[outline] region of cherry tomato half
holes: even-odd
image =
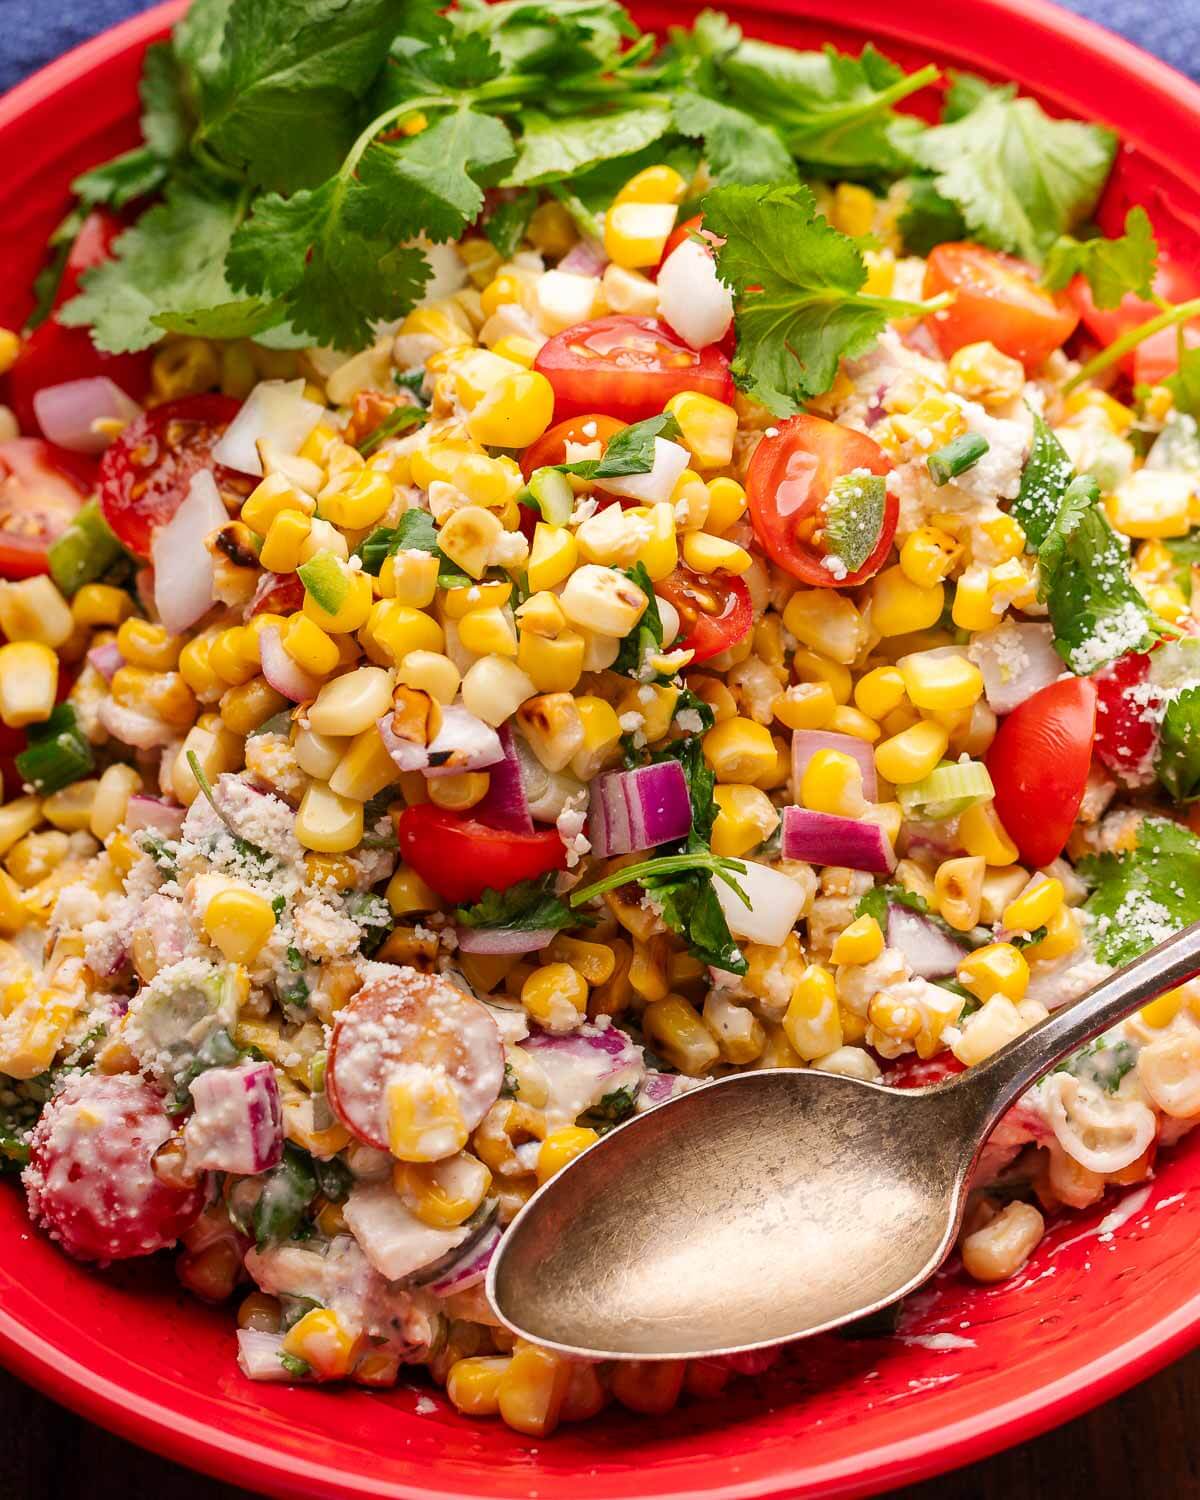
[[[1147,779],[1158,737],[1151,703],[1147,695],[1136,691],[1149,677],[1150,657],[1144,654],[1129,653],[1106,667],[1092,678],[1097,692],[1097,707],[1094,744],[1095,755],[1105,766],[1124,781],[1136,783]]]
[[[923,292],[926,299],[948,291],[956,294],[950,306],[925,318],[925,324],[946,358],[967,344],[986,340],[1033,369],[1071,336],[1078,322],[1078,313],[1066,293],[1053,294],[1040,289],[1034,269],[1017,258],[961,241],[939,245],[928,256]]]
[[[566,849],[556,830],[520,833],[493,828],[477,820],[428,804],[420,804],[404,809],[396,819],[398,844],[404,861],[447,902],[466,903],[477,901],[486,889],[503,890],[520,881],[535,878],[566,867]]]
[[[1126,332],[1158,315],[1162,308],[1130,293],[1113,309],[1098,308],[1086,279],[1079,275],[1066,290],[1089,335],[1102,347],[1106,347]],[[1120,369],[1137,384],[1158,384],[1178,368],[1178,331],[1171,327],[1145,340],[1121,360]],[[1200,292],[1200,280],[1194,272],[1176,263],[1160,260],[1153,284],[1155,293],[1171,303],[1189,301]],[[1184,327],[1185,344],[1190,347],[1200,343],[1200,319]]]
[[[701,234],[707,239],[718,246],[724,244],[724,239],[703,230],[703,214],[698,214],[676,226],[666,241],[661,259],[659,263],[660,268],[675,250],[687,239],[695,234]]]
[[[527,479],[537,468],[565,463],[567,444],[584,445],[599,441],[602,451],[611,438],[624,429],[627,424],[607,415],[591,412],[556,423],[527,449],[520,461],[523,475]]]
[[[726,356],[714,347],[695,352],[658,319],[611,314],[567,329],[551,338],[537,354],[534,368],[548,378],[555,392],[555,415],[558,421],[598,410],[630,423],[659,414],[674,395],[686,390],[696,391],[728,404],[733,400],[733,384]]]
[[[892,465],[883,451],[869,436],[806,413],[779,423],[775,436],[763,438],[755,452],[747,476],[749,513],[758,542],[781,568],[814,587],[851,587],[875,575],[887,557],[897,527],[899,504],[894,494],[887,493],[878,541],[860,568],[838,579],[821,561],[827,554],[821,543],[822,507],[836,478],[862,468],[876,475],[886,475]]]
[[[656,592],[675,606],[680,618],[680,635],[671,645],[671,649],[689,649],[694,652],[692,665],[707,660],[741,641],[751,628],[753,612],[749,589],[741,579],[732,575],[702,576],[681,563],[670,575],[655,585]]]
[[[1097,688],[1090,679],[1077,677],[1056,681],[1038,691],[1004,718],[985,760],[995,788],[995,811],[1018,848],[1023,862],[1034,869],[1047,865],[1062,852],[1078,813],[1087,782],[1097,721]]]
[[[171,519],[185,497],[193,475],[202,468],[212,467],[212,450],[240,407],[233,397],[211,394],[182,398],[151,409],[132,421],[102,456],[99,479],[100,502],[106,521],[125,547],[139,557],[148,558],[154,531]],[[249,491],[255,481],[218,466],[214,467],[219,486]]]
[[[65,530],[95,483],[96,466],[90,459],[57,447],[40,438],[22,437],[0,443],[0,578],[17,579],[48,571],[47,554],[49,546]]]

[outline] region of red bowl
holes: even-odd
[[[1155,1182],[1120,1199],[1116,1224],[1102,1225],[1114,1202],[1057,1224],[1021,1275],[996,1289],[968,1285],[952,1266],[908,1306],[897,1338],[857,1342],[825,1338],[800,1346],[786,1370],[739,1382],[718,1400],[654,1421],[611,1411],[594,1423],[562,1429],[552,1440],[529,1442],[496,1423],[466,1423],[417,1378],[392,1394],[252,1385],[236,1369],[231,1311],[207,1309],[180,1293],[167,1264],[99,1275],[71,1263],[29,1228],[19,1192],[0,1189],[0,1359],[46,1392],[122,1435],[240,1485],[284,1496],[577,1500],[635,1500],[658,1497],[858,1496],[972,1461],[1066,1420],[1145,1377],[1200,1342],[1200,1297],[1192,1268],[1200,1213],[1200,1153],[1185,1144],[1165,1157]],[[852,26],[838,0],[763,0],[733,12],[754,33],[795,44],[878,42],[905,64],[932,60],[1015,79],[1057,111],[1108,121],[1126,142],[1105,211],[1120,220],[1126,201],[1145,203],[1164,240],[1181,238],[1177,257],[1200,244],[1200,90],[1160,63],[1099,29],[1037,0],[983,0],[911,10],[888,0],[858,0]],[[170,4],[137,18],[54,64],[0,103],[0,325],[19,324],[46,236],[66,208],[70,178],[136,138],[135,86],[144,47],[164,31],[181,7]],[[651,2],[634,8],[648,27],[685,19],[689,6]]]

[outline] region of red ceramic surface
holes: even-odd
[[[1057,1226],[1019,1278],[995,1289],[967,1286],[951,1266],[906,1312],[899,1338],[853,1344],[829,1337],[801,1347],[785,1371],[739,1382],[716,1403],[686,1408],[666,1419],[634,1419],[617,1411],[544,1441],[523,1440],[496,1423],[467,1423],[418,1381],[391,1394],[251,1385],[236,1370],[231,1313],[204,1308],[176,1290],[169,1265],[101,1275],[72,1264],[29,1230],[20,1194],[0,1184],[0,1358],[46,1392],[123,1435],[248,1488],[285,1496],[575,1500],[861,1496],[975,1459],[1061,1422],[1150,1374],[1200,1341],[1200,1295],[1193,1251],[1200,1228],[1200,1141],[1167,1154],[1154,1183]],[[891,0],[857,0],[852,27],[837,0],[761,0],[757,8],[730,7],[757,34],[802,45],[828,40],[855,47],[869,36],[904,63],[940,61],[1016,79],[1054,109],[1109,121],[1126,140],[1109,209],[1145,202],[1163,237],[1177,240],[1200,215],[1200,90],[1130,46],[1037,0],[987,0],[899,7]],[[44,238],[66,207],[71,176],[135,139],[135,86],[141,52],[179,11],[168,5],[122,27],[48,68],[0,104],[0,325],[19,322]],[[649,3],[635,9],[644,24],[658,27],[682,18],[686,7]]]

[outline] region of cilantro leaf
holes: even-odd
[[[488,240],[499,252],[504,259],[509,259],[520,247],[537,203],[537,195],[532,191],[522,191],[496,205],[484,222],[484,232]]]
[[[1116,308],[1126,294],[1131,293],[1148,300],[1151,296],[1157,258],[1157,245],[1146,210],[1136,205],[1127,213],[1124,236],[1113,239],[1099,237],[1082,241],[1063,235],[1051,246],[1044,270],[1043,285],[1052,290],[1062,290],[1079,273],[1086,278],[1097,307],[1104,309]]]
[[[563,472],[591,479],[613,479],[649,473],[653,470],[656,454],[655,438],[674,439],[680,435],[679,424],[672,413],[664,412],[626,427],[609,440],[600,460],[582,460],[575,463],[556,466]]]
[[[1033,99],[1015,97],[1015,85],[974,89],[975,104],[962,115],[918,135],[911,150],[919,164],[933,175],[936,192],[958,207],[974,237],[994,248],[1013,252],[1039,264],[1057,239],[1091,215],[1110,171],[1116,147],[1115,133],[1099,125],[1050,118]]]
[[[1054,524],[1065,492],[1073,477],[1073,466],[1062,445],[1038,413],[1033,412],[1033,436],[1030,454],[1023,470],[1018,494],[1011,504],[1010,512],[1024,530],[1029,550],[1037,551]]]
[[[1163,383],[1171,393],[1176,411],[1191,417],[1200,416],[1200,347],[1188,347],[1181,351],[1176,372],[1164,379]]]
[[[520,114],[522,133],[516,162],[505,181],[509,186],[525,186],[558,181],[606,160],[635,152],[658,140],[671,126],[671,112],[662,104],[643,104],[595,116],[583,115],[567,119],[552,117],[530,108]]]
[[[1103,962],[1120,967],[1171,934],[1200,919],[1200,840],[1180,825],[1162,818],[1145,818],[1138,831],[1136,846],[1132,850],[1087,857],[1077,863],[1078,873],[1094,888],[1083,910],[1093,921],[1091,934],[1096,953]]]
[[[443,588],[471,586],[475,581],[460,570],[441,551],[438,545],[436,526],[428,512],[414,508],[403,513],[394,528],[378,528],[365,538],[356,550],[356,555],[362,560],[364,571],[377,576],[388,556],[403,550],[423,551],[436,556],[439,561],[438,583]]]
[[[861,295],[867,271],[857,245],[817,214],[813,193],[805,186],[754,187],[737,185],[712,190],[704,199],[705,226],[726,240],[717,253],[718,275],[734,289],[737,349],[732,368],[738,384],[780,416],[800,411],[803,397],[821,394],[832,385],[841,358],[860,354],[870,347],[890,317],[926,312],[927,305]]]
[[[639,32],[622,6],[614,0],[556,0],[551,7],[538,0],[501,0],[493,5],[480,0],[465,0],[449,13],[449,22],[459,35],[477,35],[485,38],[507,69],[520,73],[535,72],[557,80],[581,72],[607,71],[620,63],[622,41],[637,39]]]
[[[1160,728],[1155,760],[1155,771],[1161,783],[1175,802],[1191,802],[1200,797],[1200,686],[1189,686],[1168,698]]]
[[[131,150],[77,177],[71,184],[71,191],[87,205],[108,204],[118,209],[139,198],[156,192],[166,179],[168,166],[145,145]]]
[[[618,653],[611,666],[612,671],[637,678],[644,669],[647,656],[662,649],[664,634],[656,596],[652,582],[643,564],[637,563],[631,568],[623,571],[647,595],[647,606],[637,625],[621,642]]]
[[[147,148],[164,163],[183,155],[189,145],[192,123],[184,79],[173,42],[151,44],[145,54],[139,92],[142,107],[141,128]]]
[[[1089,509],[1097,503],[1099,498],[1099,486],[1093,477],[1073,478],[1064,493],[1054,521],[1038,549],[1038,557],[1041,574],[1039,593],[1043,599],[1047,596],[1051,582],[1066,560],[1069,538],[1083,521]]]
[[[539,878],[518,882],[503,891],[486,889],[478,902],[455,908],[454,918],[459,925],[471,928],[501,928],[512,931],[558,930],[579,925],[586,919],[571,911],[554,892],[555,876],[550,874]]]
[[[701,139],[704,144],[705,158],[710,175],[718,184],[796,181],[796,164],[776,132],[768,125],[762,124],[745,111],[694,92],[684,91],[675,96],[673,107],[675,128],[684,136]]]
[[[929,178],[912,176],[902,183],[904,203],[898,222],[905,249],[910,254],[926,257],[937,244],[965,239],[967,235],[966,224],[958,207],[940,194]]]
[[[402,405],[395,408],[358,443],[358,451],[364,457],[368,457],[386,441],[414,427],[423,425],[428,420],[428,414],[423,408],[413,405]]]

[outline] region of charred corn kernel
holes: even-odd
[[[1024,551],[1026,542],[1025,532],[1015,518],[1008,514],[1003,513],[980,522],[980,529],[986,537],[995,555],[994,560],[998,562],[1005,561],[1020,557]]]
[[[779,822],[779,814],[767,795],[757,787],[745,784],[723,784],[715,788],[714,797],[718,810],[712,831],[711,846],[714,854],[736,858],[756,847],[773,833]]]
[[[558,1424],[570,1377],[570,1365],[564,1358],[550,1350],[522,1341],[517,1342],[516,1348],[499,1380],[498,1401],[500,1416],[509,1427],[527,1436],[544,1437],[553,1432]]]
[[[993,609],[993,595],[989,582],[987,570],[981,567],[973,567],[966,570],[957,580],[952,610],[952,618],[955,625],[964,630],[979,631],[989,629],[998,623],[1003,611]]]
[[[319,1379],[340,1379],[349,1374],[362,1341],[351,1334],[338,1314],[331,1309],[317,1307],[307,1312],[286,1333],[282,1347],[284,1353],[308,1365]]]
[[[638,269],[657,265],[675,224],[678,208],[672,203],[627,201],[616,201],[604,216],[604,248],[610,259],[619,266],[628,269]]]
[[[560,597],[560,603],[567,618],[573,623],[602,635],[622,639],[635,628],[647,608],[647,597],[640,587],[621,571],[593,564],[586,564],[571,574]]]
[[[356,735],[375,725],[380,717],[390,710],[392,699],[391,681],[387,673],[378,667],[363,667],[343,675],[324,685],[308,711],[308,726],[319,734],[336,735]]]
[[[403,865],[398,868],[386,887],[385,897],[394,916],[401,916],[410,913],[438,910],[441,900],[415,871]]]
[[[328,781],[331,791],[344,798],[365,803],[398,780],[399,772],[388,754],[375,723],[356,735]]]
[[[155,394],[164,401],[201,393],[217,386],[220,378],[220,366],[214,346],[207,340],[199,338],[180,338],[160,348],[153,357],[151,368],[151,380]]]
[[[610,945],[571,938],[559,933],[545,951],[545,956],[554,960],[568,963],[591,985],[605,984],[612,976],[616,966],[616,955]]]
[[[855,757],[834,749],[820,749],[813,755],[804,769],[799,790],[801,802],[807,809],[856,819],[865,810],[862,771]]]
[[[1141,1008],[1138,1014],[1144,1023],[1156,1029],[1166,1028],[1172,1022],[1181,1009],[1187,997],[1185,990],[1178,988],[1166,992]]]
[[[754,782],[771,772],[776,764],[776,751],[769,730],[747,718],[736,716],[713,726],[705,735],[703,741],[703,755],[719,781],[726,783],[741,783]]]
[[[296,837],[302,848],[329,853],[339,853],[352,849],[361,841],[363,833],[363,804],[334,793],[327,784],[312,782],[306,790],[300,804],[295,826]]]
[[[530,1017],[540,1025],[553,1032],[566,1032],[577,1026],[586,1011],[588,987],[581,974],[567,962],[543,964],[530,974],[521,987],[521,1003]]]
[[[667,403],[666,410],[672,413],[680,428],[682,443],[688,450],[698,469],[722,469],[731,463],[738,422],[736,411],[730,406],[698,392],[685,391],[674,396]]]
[[[710,532],[720,535],[730,529],[745,511],[747,504],[746,493],[742,485],[732,478],[719,476],[709,480],[707,485],[709,506],[705,525]]]
[[[986,1001],[999,994],[1015,1002],[1023,998],[1027,990],[1030,977],[1028,963],[1019,949],[1007,942],[995,942],[976,949],[961,960],[956,969],[957,981],[979,1000]]]
[[[461,689],[464,707],[493,727],[498,727],[517,710],[524,701],[535,695],[536,689],[530,677],[512,660],[491,655],[474,663],[463,676]]]
[[[611,720],[603,713],[596,715],[589,706],[582,711],[568,691],[531,696],[517,712],[517,723],[528,745],[548,771],[561,772],[576,754],[583,750],[593,751],[607,747],[599,741],[607,739],[615,715],[606,703]],[[596,721],[592,725],[593,738],[590,743],[585,728],[585,716]]]
[[[89,830],[92,810],[99,783],[96,779],[86,779],[74,783],[47,797],[43,805],[43,815],[54,827],[69,832]]]
[[[858,918],[843,929],[834,942],[829,960],[836,965],[847,964],[864,965],[870,963],[882,953],[885,944],[882,931],[875,918],[865,915]]]
[[[363,572],[348,570],[343,564],[340,568],[344,584],[344,592],[333,612],[323,607],[314,594],[306,588],[303,605],[303,613],[328,634],[346,634],[357,630],[366,623],[372,607],[373,597],[371,576]]]
[[[1046,936],[1036,943],[1032,943],[1023,951],[1030,961],[1044,962],[1063,957],[1076,951],[1081,941],[1080,919],[1068,908],[1063,905],[1046,923]]]
[[[790,597],[783,611],[783,626],[805,645],[836,663],[847,665],[855,661],[862,648],[865,632],[863,619],[851,601],[843,595],[827,589],[799,589]]]
[[[899,565],[906,579],[919,589],[931,589],[942,581],[962,554],[963,548],[956,538],[936,527],[927,525],[918,528],[905,541],[900,551]]]
[[[1018,856],[1018,850],[1004,828],[992,802],[974,804],[959,817],[958,839],[967,854],[982,857],[989,867],[1003,868],[1014,864]]]
[[[665,164],[656,164],[643,169],[626,182],[613,200],[614,204],[634,203],[679,205],[688,194],[688,182],[672,167]]]
[[[554,393],[548,379],[538,371],[521,369],[494,384],[471,411],[466,425],[473,440],[487,447],[518,448],[525,447],[537,440],[548,428],[553,417]]]
[[[831,221],[842,233],[859,239],[873,232],[876,203],[874,196],[868,189],[857,184],[842,182],[834,187]]]
[[[220,698],[220,716],[227,728],[236,735],[247,736],[286,707],[291,707],[287,700],[260,676],[240,686],[228,689]]]
[[[469,1133],[463,1120],[455,1087],[447,1073],[442,1069],[418,1068],[412,1070],[413,1076],[397,1079],[390,1084],[386,1095],[389,1151],[401,1162],[432,1163],[454,1155],[466,1145]]]
[[[694,1007],[683,996],[670,995],[647,1006],[642,1018],[643,1030],[653,1047],[681,1072],[691,1076],[700,1076],[720,1058],[719,1047]]]
[[[281,643],[288,656],[304,670],[316,676],[325,676],[334,670],[340,660],[338,649],[332,638],[323,631],[301,612],[289,617],[288,622],[281,634]]]
[[[564,527],[557,527],[539,521],[535,527],[528,567],[529,588],[535,592],[553,589],[563,582],[572,574],[578,559],[578,546],[573,533]]]
[[[58,683],[58,657],[51,648],[35,640],[8,643],[0,648],[0,719],[11,728],[18,728],[47,719],[54,707]]]
[[[568,692],[576,686],[582,674],[586,642],[582,635],[574,631],[564,631],[552,640],[522,628],[517,655],[518,664],[533,682],[539,693]]]
[[[934,902],[940,915],[956,930],[968,931],[979,923],[982,898],[982,888],[986,870],[985,860],[977,855],[945,860],[937,870],[934,881]]]
[[[921,780],[933,770],[945,754],[948,746],[948,735],[943,727],[931,721],[923,721],[875,745],[875,762],[880,775],[895,786],[908,785]]]
[[[503,534],[504,529],[499,519],[491,512],[472,504],[454,512],[440,529],[438,540],[441,551],[473,578],[481,578],[486,570],[492,548]]]
[[[962,396],[978,401],[990,410],[1005,405],[1019,396],[1024,388],[1025,372],[1020,361],[1002,353],[990,342],[983,341],[966,345],[954,352],[947,363],[951,389]]]
[[[973,706],[983,695],[983,678],[978,668],[963,655],[924,652],[903,656],[897,664],[910,701],[918,710],[943,712],[967,709]]]
[[[461,619],[458,626],[459,639],[463,647],[477,655],[493,654],[511,657],[516,656],[518,647],[516,633],[511,616],[507,611],[499,608],[485,608],[472,611]]]
[[[424,692],[441,704],[452,703],[458,692],[461,681],[459,670],[450,659],[439,651],[415,650],[407,653],[398,660],[397,683]]]
[[[500,1389],[511,1363],[510,1356],[473,1356],[457,1360],[451,1367],[446,1382],[446,1396],[460,1413],[474,1417],[494,1416],[499,1413]]]
[[[537,1157],[536,1174],[539,1185],[543,1184],[565,1167],[599,1138],[598,1132],[591,1128],[576,1126],[567,1126],[554,1131],[547,1136],[540,1146]]]
[[[722,538],[700,531],[693,531],[685,534],[682,540],[682,551],[685,562],[697,572],[708,574],[720,571],[738,576],[746,572],[752,564],[751,555],[743,548]]]
[[[320,495],[320,515],[342,529],[364,530],[376,524],[390,508],[395,493],[390,479],[383,472],[364,468],[337,489],[326,488]]]
[[[665,1000],[669,992],[668,953],[661,935],[640,937],[635,931],[633,947],[634,951],[629,970],[629,980],[633,992],[649,1003]]]
[[[782,1022],[783,1033],[796,1058],[796,1065],[781,1061],[776,1066],[797,1065],[801,1061],[811,1061],[826,1055],[843,1044],[843,1032],[834,977],[828,969],[818,964],[810,964],[805,968],[797,981]]]
[[[477,805],[487,794],[490,784],[489,774],[485,771],[455,773],[449,776],[428,779],[427,791],[430,802],[445,809],[455,811],[465,811]]]
[[[915,584],[898,564],[885,570],[876,577],[871,587],[871,626],[881,635],[887,637],[928,629],[935,625],[941,616],[944,603],[944,588],[940,582],[927,587]]]
[[[859,710],[873,720],[882,720],[905,701],[905,688],[903,676],[896,667],[884,666],[871,670],[858,679],[854,687],[854,701]]]
[[[220,891],[208,902],[203,914],[203,926],[209,938],[229,962],[252,964],[275,928],[276,920],[271,904],[262,896],[246,888],[231,887]]]
[[[823,729],[828,725],[837,706],[832,689],[827,682],[801,682],[791,686],[773,700],[771,706],[773,716],[788,728],[794,730]]]
[[[104,842],[124,822],[130,797],[142,791],[142,778],[132,766],[116,764],[106,769],[96,784],[88,826],[94,837]]]
[[[1065,890],[1062,882],[1054,877],[1035,876],[1020,894],[1005,907],[1002,917],[1002,924],[1007,930],[1031,932],[1047,924],[1065,904]]]
[[[74,1004],[70,996],[52,986],[36,990],[21,1001],[0,1022],[0,1072],[7,1074],[10,1079],[29,1080],[46,1071],[52,1064],[75,1014]]]
[[[391,554],[385,559],[379,574],[380,589],[383,597],[395,599],[397,603],[414,608],[424,608],[431,604],[436,596],[439,565],[437,555],[411,550]]]
[[[308,515],[297,509],[286,509],[279,512],[271,521],[260,552],[260,562],[263,568],[280,573],[293,573],[304,559],[304,545],[309,539],[313,523]]]

